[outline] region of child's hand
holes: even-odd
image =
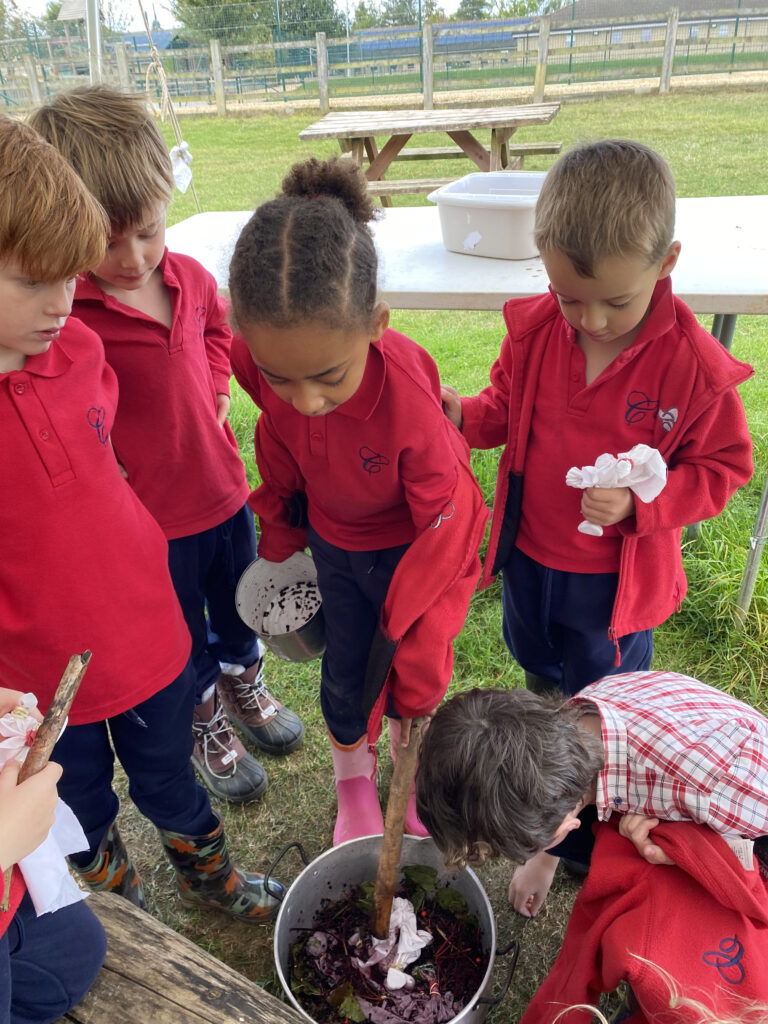
[[[227,394],[218,393],[216,397],[217,403],[217,420],[219,427],[223,426],[227,418],[231,403],[230,398]]]
[[[607,488],[591,487],[584,490],[581,505],[581,515],[590,522],[603,527],[615,524],[634,514],[635,508],[633,492],[628,487]]]
[[[453,424],[461,431],[463,417],[462,412],[460,397],[455,388],[447,385],[441,385],[441,399],[444,413]]]
[[[675,863],[650,839],[650,832],[659,825],[659,819],[652,817],[646,817],[640,814],[630,813],[621,816],[619,824],[619,833],[632,842],[641,857],[651,864],[658,865],[671,865]]]
[[[10,712],[19,705],[21,698],[25,695],[20,691],[0,687],[0,717]],[[27,713],[41,722],[43,717],[37,708],[32,708]]]
[[[532,917],[536,915],[543,904],[549,891],[559,860],[545,851],[541,851],[524,864],[516,868],[509,886],[508,896],[513,908],[524,917]]]
[[[45,839],[53,824],[58,797],[56,784],[62,772],[61,766],[51,761],[40,771],[17,786],[17,779],[21,766],[16,760],[8,761],[0,774],[0,868],[5,871],[37,848]]]

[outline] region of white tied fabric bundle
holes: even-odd
[[[573,467],[566,473],[566,485],[577,488],[601,487],[606,488],[627,487],[645,504],[655,499],[665,486],[667,478],[667,466],[659,451],[644,444],[636,444],[630,451],[614,455],[607,453],[600,455],[593,466]],[[594,536],[603,536],[603,528],[584,519],[578,526],[579,532]]]
[[[428,931],[419,929],[413,905],[409,900],[397,896],[393,900],[387,939],[373,939],[374,950],[366,962],[357,961],[360,967],[370,967],[386,959],[390,960],[385,985],[388,990],[409,989],[414,986],[414,979],[403,970],[417,959],[422,949],[432,941],[432,936]]]
[[[43,843],[18,863],[38,917],[84,899],[87,894],[80,889],[68,870],[65,856],[88,849],[87,839],[79,822],[67,804],[59,799],[55,812],[55,822]],[[23,763],[28,752],[32,736],[38,725],[37,719],[27,713],[38,705],[34,694],[25,694],[21,699],[19,707],[0,718],[0,770],[11,758]]]
[[[192,180],[192,171],[190,165],[193,159],[187,143],[183,141],[178,145],[173,147],[170,151],[170,156],[172,168],[172,173],[176,187],[183,193],[186,192]]]

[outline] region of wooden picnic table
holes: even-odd
[[[514,147],[509,140],[519,127],[549,124],[559,111],[559,103],[540,103],[508,107],[439,110],[363,111],[331,112],[299,133],[300,140],[337,139],[342,152],[351,154],[361,168],[368,159],[365,173],[373,193],[381,196],[384,204],[390,195],[429,191],[457,177],[440,179],[412,179],[384,182],[384,176],[395,159],[440,159],[467,156],[480,171],[496,171],[519,166],[525,152],[559,152],[561,143],[529,143]],[[444,131],[457,146],[403,151],[411,136]],[[472,134],[478,130],[490,130],[490,146],[484,145]],[[380,149],[377,145],[376,137],[388,139]]]

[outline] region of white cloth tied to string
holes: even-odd
[[[65,859],[68,855],[88,849],[88,841],[79,822],[70,808],[60,799],[55,809],[55,821],[45,840],[31,853],[18,863],[38,917],[86,898],[86,893],[81,890],[70,873]],[[0,718],[0,769],[12,758],[23,764],[39,723],[29,712],[37,706],[37,700],[33,694],[24,694],[17,708]]]
[[[600,455],[593,466],[573,467],[566,473],[566,485],[581,489],[593,487],[613,488],[618,487],[627,487],[645,504],[655,499],[665,486],[667,478],[667,466],[659,451],[644,444],[637,444],[628,452],[620,453],[616,456],[607,453]],[[584,519],[578,526],[579,532],[594,536],[603,536],[603,528]]]
[[[384,984],[388,990],[410,989],[414,987],[415,980],[403,969],[418,959],[422,948],[432,942],[432,936],[427,930],[418,930],[416,917],[412,903],[405,898],[394,897],[390,918],[388,936],[384,939],[372,939],[373,951],[367,961],[357,963],[362,967],[370,967],[386,959],[390,962]]]
[[[189,165],[193,159],[186,142],[182,141],[179,145],[174,146],[170,151],[170,156],[174,181],[176,186],[180,192],[185,193],[192,181],[192,172]]]

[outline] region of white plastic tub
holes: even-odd
[[[533,236],[535,206],[546,172],[501,171],[472,173],[429,194],[428,199],[438,205],[443,241],[446,249],[454,252],[505,259],[528,259],[538,255]]]

